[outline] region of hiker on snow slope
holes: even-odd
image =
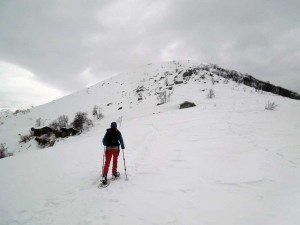
[[[105,154],[105,162],[104,167],[102,173],[103,178],[102,183],[105,184],[107,183],[107,176],[109,169],[111,158],[113,158],[112,175],[114,177],[118,177],[121,175],[120,174],[117,170],[118,162],[118,158],[120,150],[119,148],[120,144],[122,149],[125,149],[125,147],[123,139],[121,132],[117,129],[117,125],[116,121],[111,123],[111,128],[107,129],[106,133],[102,141],[104,146],[106,147]]]

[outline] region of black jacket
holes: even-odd
[[[110,128],[108,129],[107,129],[106,133],[102,141],[103,145],[107,147],[119,146],[121,143],[121,148],[124,149],[125,147],[122,135],[120,131],[118,129],[114,128]]]

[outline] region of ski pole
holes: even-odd
[[[124,166],[125,170],[126,180],[128,180],[126,168],[125,158],[124,154],[124,150],[122,149],[123,156]]]
[[[105,155],[106,150],[104,145],[103,159],[102,170],[102,177],[103,175],[104,167]]]

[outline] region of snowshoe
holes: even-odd
[[[109,186],[110,182],[107,178],[108,177],[104,177],[101,181],[100,186],[99,184],[98,188],[107,188],[105,187]]]
[[[117,173],[112,174],[112,180],[115,180],[119,178],[120,177],[120,173],[119,172],[115,172]]]
[[[107,177],[103,177],[105,178],[101,181],[103,185],[107,185],[108,179],[107,181]]]

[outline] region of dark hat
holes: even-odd
[[[116,122],[112,122],[111,124],[111,128],[117,128],[117,123]]]

